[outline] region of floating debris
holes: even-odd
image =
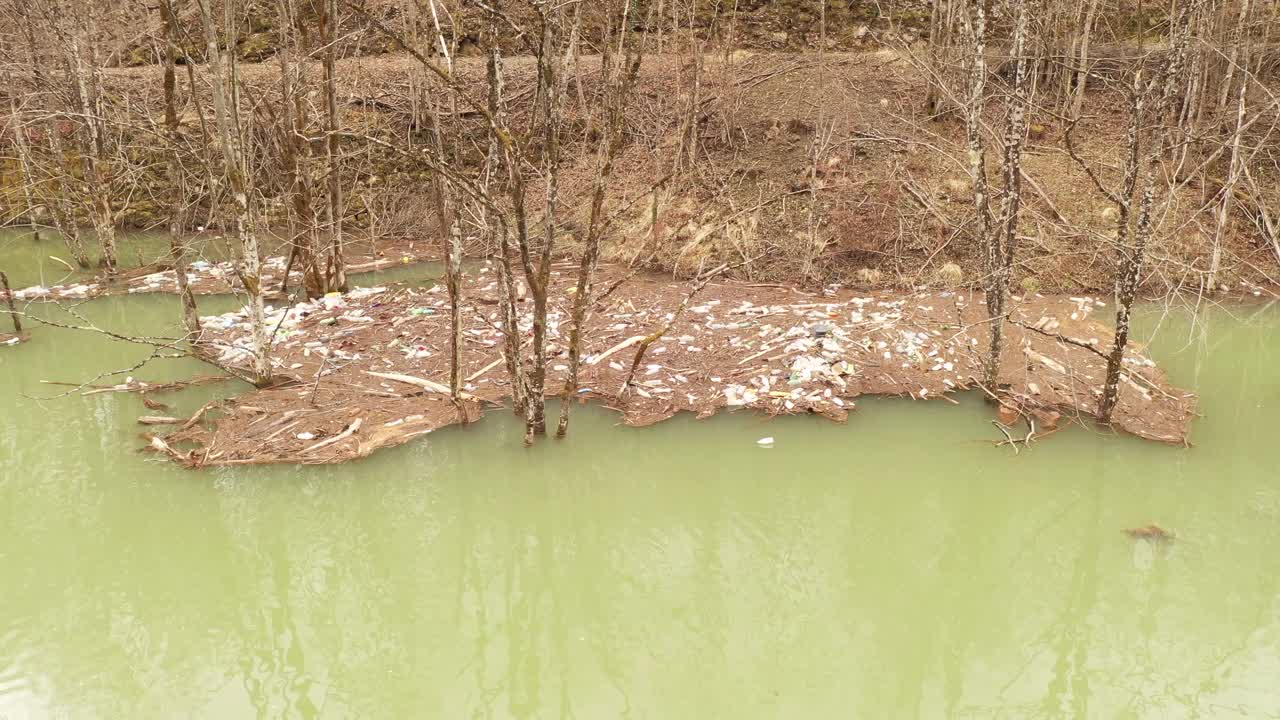
[[[687,293],[687,283],[654,276],[630,277],[590,317],[579,370],[580,388],[619,411],[628,426],[650,425],[687,410],[704,419],[725,408],[746,408],[771,415],[813,413],[843,422],[860,395],[875,394],[931,399],[978,387],[987,342],[985,308],[980,295],[952,291],[860,294],[835,288],[820,296],[799,297],[787,288],[763,288],[730,281],[708,284],[699,303],[673,324],[622,389],[642,340],[666,322]],[[267,324],[277,329],[272,361],[276,374],[294,385],[257,391],[248,397],[274,419],[296,413],[273,429],[270,417],[236,412],[234,401],[211,428],[200,424],[164,438],[173,445],[185,440],[213,451],[193,454],[203,464],[258,462],[334,462],[359,457],[460,420],[460,411],[449,399],[449,299],[442,289],[372,287],[289,306],[267,308]],[[1106,336],[1110,332],[1092,320],[1067,319],[1086,305],[1063,298],[1036,298],[1012,305],[1000,391],[1025,418],[1078,418],[1091,413],[1105,362],[1096,353],[1028,328],[1040,317],[1061,318],[1060,334],[1072,337]],[[501,292],[493,269],[485,264],[469,272],[464,283],[464,354],[468,417],[481,415],[485,404],[508,400],[511,388],[500,350],[504,343],[496,306]],[[1137,348],[1126,358],[1126,382],[1113,419],[1118,428],[1164,442],[1183,443],[1195,406],[1195,396],[1170,386],[1154,363]],[[547,322],[547,395],[561,394],[569,368],[567,344],[575,273],[552,271]],[[203,319],[211,360],[244,369],[252,362],[249,316],[244,309]],[[308,454],[296,434],[305,429],[319,439],[342,438]],[[629,275],[625,268],[601,266],[598,282],[605,284]],[[305,415],[309,425],[262,440]],[[363,430],[351,432],[352,411],[363,417]],[[532,320],[525,312],[519,326],[522,333],[532,333]]]
[[[1128,529],[1124,531],[1129,537],[1138,540],[1144,540],[1159,543],[1171,542],[1176,536],[1171,532],[1154,523],[1145,526]]]

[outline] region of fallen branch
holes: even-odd
[[[366,374],[384,379],[415,386],[427,391],[440,394],[450,395],[451,391],[449,387],[437,382],[413,376],[395,373],[384,373],[372,371],[365,371]],[[474,396],[461,392],[460,396],[465,399],[472,399]]]
[[[633,336],[619,343],[600,354],[593,357],[584,364],[588,365],[596,365],[614,354],[633,345],[644,340],[644,336]]]
[[[490,370],[500,365],[504,362],[504,358],[501,355],[500,357],[471,375],[465,378],[464,382],[470,383],[482,376]]]
[[[176,425],[180,424],[184,421],[179,418],[167,416],[142,416],[137,419],[137,423],[143,425]]]
[[[638,348],[627,375],[618,392],[619,399],[623,399],[626,391],[630,386],[636,370],[643,360],[645,353],[650,345],[665,335],[676,321],[683,315],[694,298],[712,279],[729,270],[750,263],[749,259],[732,265],[725,263],[699,276],[674,312],[670,314],[654,332],[640,339]]]
[[[337,443],[354,435],[360,428],[362,424],[363,418],[358,418],[351,422],[343,432],[330,438],[317,443],[303,450],[302,454],[309,453]]]
[[[995,443],[997,447],[1007,444],[1013,447],[1015,454],[1019,454],[1020,450],[1017,445],[1017,441],[1013,438],[1005,427],[998,420],[992,420],[991,423],[1000,430],[1007,440]]]
[[[1056,340],[1071,345],[1082,348],[1091,352],[1105,360],[1108,359],[1108,355],[1102,352],[1092,345],[1088,343],[1057,333],[1046,331],[1013,319],[1009,316],[1008,322],[1024,329]]]

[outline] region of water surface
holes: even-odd
[[[621,429],[604,409],[579,412],[569,440],[522,449],[518,423],[503,413],[346,466],[247,468],[189,472],[137,452],[141,399],[114,394],[37,399],[63,390],[40,379],[79,380],[136,363],[150,350],[72,331],[37,327],[29,344],[0,350],[0,707],[1,718],[819,718],[1251,718],[1280,716],[1280,442],[1280,312],[1238,308],[1210,314],[1191,339],[1185,315],[1166,319],[1154,348],[1176,380],[1201,392],[1203,413],[1187,450],[1071,428],[1017,455],[990,446],[989,410],[971,396],[959,405],[866,399],[844,427],[815,419],[731,415],[700,422],[684,417],[648,429]],[[172,298],[128,297],[86,302],[76,312],[105,327],[139,333],[176,332]],[[1167,548],[1133,542],[1121,530],[1155,521],[1179,534]],[[165,361],[134,374],[148,379],[183,378],[205,370],[193,361]],[[170,396],[179,414],[238,387],[226,384]],[[226,310],[231,299],[201,299],[206,312]],[[777,438],[773,450],[755,446],[765,434]]]

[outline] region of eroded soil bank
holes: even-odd
[[[928,401],[978,386],[987,325],[980,292],[865,292],[833,286],[815,294],[789,287],[726,281],[708,285],[662,340],[652,345],[629,390],[621,389],[639,339],[659,326],[687,294],[689,284],[663,277],[639,276],[625,280],[591,315],[579,396],[618,409],[627,425],[646,426],[687,410],[705,418],[724,408],[743,407],[770,414],[815,412],[840,421],[863,394],[898,395]],[[448,382],[448,317],[446,292],[436,289],[366,288],[272,311],[269,324],[276,328],[273,360],[281,384],[227,400],[153,445],[192,466],[258,463],[333,463],[359,458],[463,420],[440,387]],[[1105,303],[1090,297],[1035,297],[1015,301],[1001,373],[1001,392],[1011,406],[1002,414],[1035,422],[1038,433],[1090,415],[1099,398],[1105,363],[1101,354],[1112,334],[1096,317],[1110,313]],[[483,265],[469,276],[465,290],[465,374],[469,421],[511,396],[502,348],[495,268]],[[1114,427],[1143,438],[1183,444],[1196,406],[1195,394],[1171,386],[1152,360],[1135,346],[1129,356]],[[566,263],[552,273],[547,394],[558,396],[563,390],[574,268]],[[248,323],[242,313],[205,318],[204,347],[215,362],[243,367],[248,360]],[[605,267],[597,283],[602,289],[623,276],[626,269]],[[547,404],[552,427],[559,403]]]

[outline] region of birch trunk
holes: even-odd
[[[228,65],[222,57],[218,42],[218,33],[211,6],[213,0],[198,0],[206,42],[206,57],[210,68],[215,117],[224,173],[233,197],[236,231],[241,247],[240,277],[248,296],[248,307],[251,326],[251,349],[254,380],[260,386],[268,384],[272,376],[261,286],[261,259],[251,198],[252,187],[241,137],[241,125],[235,87],[237,80],[233,58]],[[224,26],[228,37],[234,36],[234,0],[228,0],[224,6]]]

